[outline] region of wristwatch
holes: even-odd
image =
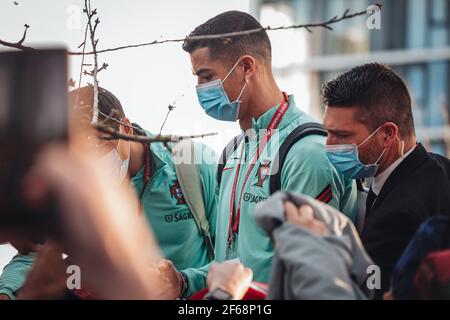
[[[232,300],[232,295],[226,291],[223,290],[219,288],[217,288],[212,291],[207,293],[204,298],[206,300]]]
[[[179,273],[181,274],[182,280],[183,281],[182,286],[181,294],[179,298],[184,298],[187,292],[188,286],[188,280],[186,274],[184,272],[180,271]]]

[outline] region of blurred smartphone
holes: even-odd
[[[21,184],[23,176],[31,166],[38,151],[48,143],[58,141],[64,142],[67,140],[68,112],[67,94],[68,90],[67,55],[66,50],[56,49],[54,50],[39,50],[23,52],[0,52],[0,227],[6,227],[11,226],[21,228],[39,227],[52,223],[49,208],[40,213],[31,212],[21,198]]]

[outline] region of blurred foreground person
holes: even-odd
[[[161,255],[141,212],[139,202],[134,192],[110,173],[117,168],[109,161],[100,165],[97,161],[100,155],[95,141],[86,141],[80,126],[71,124],[67,104],[67,50],[50,47],[50,49],[0,53],[0,166],[0,243],[11,242],[20,253],[37,252],[35,268],[31,270],[22,291],[17,292],[20,298],[52,298],[60,296],[60,288],[68,288],[69,276],[78,268],[77,278],[82,287],[90,288],[99,299],[137,299],[166,298],[165,292],[173,290],[159,270],[158,265]],[[63,252],[68,256],[62,260]],[[91,127],[92,116],[88,121]]]
[[[414,236],[406,248],[395,267],[392,278],[391,285],[391,294],[394,299],[450,299],[450,215],[435,215],[424,222]]]
[[[95,157],[86,149],[81,149],[77,152],[69,153],[64,147],[52,146],[42,151],[32,170],[26,177],[24,183],[24,196],[31,205],[38,207],[48,201],[51,194],[58,205],[58,215],[60,219],[60,231],[58,236],[47,240],[45,244],[38,249],[35,268],[31,270],[23,291],[19,291],[19,298],[29,299],[50,298],[61,298],[68,274],[62,275],[66,268],[61,259],[62,251],[69,256],[71,263],[79,267],[81,271],[81,282],[94,292],[96,297],[102,299],[164,299],[166,290],[171,290],[169,282],[159,273],[158,264],[160,254],[157,246],[151,235],[143,215],[139,211],[138,202],[134,193],[128,188],[118,185],[109,173],[109,168],[96,165]],[[4,241],[9,241],[10,236],[20,238],[23,234],[0,230]]]

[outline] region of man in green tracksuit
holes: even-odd
[[[246,137],[243,142],[231,156],[224,169],[219,194],[219,214],[217,223],[216,250],[216,260],[221,261],[234,258],[239,258],[245,266],[252,266],[255,281],[268,282],[270,274],[271,260],[273,253],[272,242],[262,230],[255,223],[253,213],[257,203],[265,200],[270,196],[269,185],[269,175],[264,170],[264,166],[270,166],[274,161],[274,154],[267,154],[277,139],[282,143],[288,134],[294,129],[303,123],[313,121],[310,117],[295,107],[293,96],[289,96],[289,108],[278,126],[278,136],[273,136],[268,142],[265,149],[251,170],[246,182],[245,178],[252,164],[251,158],[262,141]],[[326,138],[316,135],[310,135],[295,143],[287,156],[281,172],[281,189],[309,195],[329,204],[353,219],[356,213],[355,208],[355,192],[350,181],[346,180],[332,167],[325,154],[323,148]],[[279,107],[274,106],[252,123],[252,128],[257,132],[267,127]],[[240,208],[240,216],[231,214],[232,221],[231,227],[238,223],[238,229],[235,235],[231,234],[233,238],[229,240],[230,216],[232,205],[236,213]],[[239,157],[242,151],[244,160],[238,171],[238,160],[232,160]],[[233,200],[229,198],[235,189],[235,196]],[[236,186],[233,185],[236,177]]]
[[[131,178],[131,182],[139,197],[147,219],[166,259],[170,260],[177,269],[181,270],[192,267],[197,268],[208,264],[211,259],[208,253],[207,245],[194,220],[194,216],[187,204],[177,176],[173,157],[171,152],[163,143],[152,143],[149,147],[138,142],[132,142],[120,140],[108,141],[98,139],[99,133],[89,125],[92,114],[92,102],[93,92],[91,87],[85,87],[80,89],[77,97],[77,91],[71,92],[71,98],[77,100],[75,119],[78,124],[85,124],[86,128],[82,130],[88,139],[92,139],[100,153],[104,154],[100,161],[105,161],[115,169],[112,173],[122,182],[127,175]],[[215,189],[215,176],[217,165],[217,160],[213,151],[201,143],[194,143],[195,162],[198,168],[204,202],[205,214],[210,226],[212,240],[214,240],[217,207]],[[120,102],[112,93],[100,88],[99,93],[99,106],[100,112],[99,121],[103,121],[124,133],[130,134],[140,129],[133,125],[134,130],[125,115]],[[0,295],[14,298],[14,292],[22,286],[27,272],[33,263],[34,253],[27,255],[17,255],[5,268],[0,278]],[[113,115],[112,120],[106,116]]]
[[[255,281],[265,282],[269,280],[273,250],[272,243],[263,230],[256,225],[253,214],[255,205],[270,195],[269,182],[271,173],[275,171],[274,165],[277,152],[289,133],[303,124],[314,120],[295,106],[294,96],[288,96],[279,89],[273,77],[271,63],[271,44],[266,32],[261,30],[262,26],[249,14],[236,11],[229,11],[212,18],[195,29],[183,44],[183,49],[190,54],[193,72],[198,77],[197,93],[200,105],[208,115],[218,120],[227,121],[238,121],[245,135],[243,140],[230,155],[222,171],[217,172],[222,175],[218,193],[218,211],[215,249],[216,261],[240,259],[246,267],[252,268]],[[324,150],[325,137],[317,135],[309,135],[295,143],[288,153],[281,169],[281,190],[309,195],[333,206],[354,220],[356,213],[356,187],[351,180],[346,179],[338,173],[328,159]],[[186,290],[181,294],[188,296],[203,286],[202,276],[209,266],[205,266],[200,272],[191,269],[181,272],[187,277]],[[233,35],[215,38],[214,35],[220,35],[233,32]],[[236,33],[254,30],[244,35],[236,35]]]

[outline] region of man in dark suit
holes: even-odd
[[[323,94],[326,107],[324,123],[329,132],[326,149],[329,158],[339,171],[350,177],[357,179],[373,178],[367,198],[365,219],[361,237],[366,250],[381,270],[381,287],[377,289],[376,297],[381,298],[383,293],[389,289],[390,279],[394,266],[408,243],[422,222],[431,215],[440,214],[450,214],[450,162],[447,158],[427,152],[416,140],[410,97],[404,82],[394,72],[384,65],[373,63],[356,67],[323,85]]]

